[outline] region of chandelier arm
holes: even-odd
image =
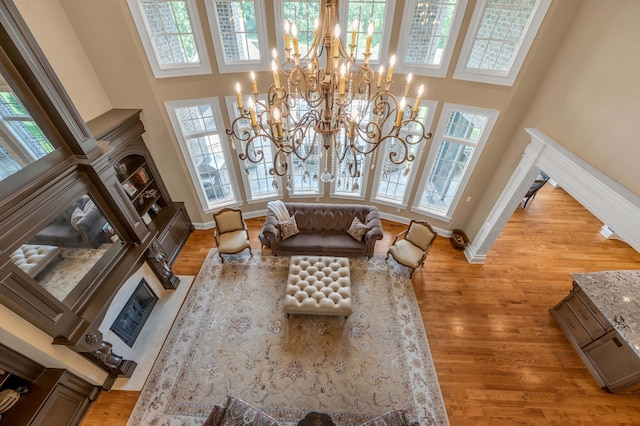
[[[278,148],[274,154],[273,159],[273,167],[269,169],[269,174],[276,175],[281,177],[286,175],[288,170],[288,164],[285,159],[285,161],[279,162],[278,159],[281,154],[286,154],[286,152],[283,152],[283,146],[276,141],[270,138],[274,144]]]
[[[243,152],[239,153],[239,158],[244,161],[248,161],[256,164],[262,162],[264,158],[264,152],[260,149],[256,149],[254,146],[254,141],[260,137],[270,137],[263,135],[257,134],[248,138],[245,143],[243,148]]]
[[[310,157],[313,152],[313,149],[315,145],[315,138],[312,138],[312,142],[308,143],[309,149],[306,155],[299,153],[304,144],[307,139],[307,135],[312,129],[308,127],[296,127],[294,130],[294,135],[292,135],[293,143],[292,145],[285,145],[283,148],[283,152],[286,154],[292,154],[302,161],[307,161]],[[300,133],[299,137],[295,137],[295,133]]]
[[[374,73],[372,69],[368,67],[364,68],[356,65],[356,70],[353,75],[353,82],[354,92],[359,94],[363,94],[370,93],[371,85],[374,77]]]
[[[411,145],[404,139],[403,139],[397,135],[391,134],[384,137],[380,142],[381,144],[385,141],[390,140],[386,143],[391,143],[390,139],[391,140],[395,140],[399,142],[402,148],[402,155],[399,160],[394,159],[399,156],[398,155],[399,150],[395,149],[389,152],[388,159],[394,164],[399,165],[405,162],[410,162],[415,159],[415,155],[409,152],[408,145]]]

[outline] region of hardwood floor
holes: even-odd
[[[608,394],[599,388],[547,310],[561,300],[571,288],[570,272],[589,272],[618,269],[640,269],[640,254],[623,242],[605,239],[599,232],[602,224],[562,190],[546,185],[526,209],[518,208],[489,253],[485,265],[468,265],[463,253],[453,249],[447,239],[440,237],[436,240],[425,265],[414,274],[413,282],[451,425],[539,425],[564,424],[623,425],[640,424],[640,397]],[[136,393],[111,391],[102,395],[82,425],[124,425],[135,404]],[[211,231],[197,231],[190,238],[173,267],[179,275],[196,275],[209,249],[214,245]],[[377,254],[385,254],[395,234],[407,226],[383,220],[385,238],[376,245]],[[258,238],[263,218],[246,220],[255,249],[260,249]]]

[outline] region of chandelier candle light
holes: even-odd
[[[324,171],[319,178],[324,182],[332,182],[342,165],[354,179],[361,176],[358,157],[372,154],[371,167],[374,168],[377,150],[390,143],[389,161],[398,165],[415,160],[410,146],[431,139],[431,133],[427,133],[421,121],[417,120],[419,104],[425,88],[420,85],[413,108],[407,105],[406,99],[411,87],[412,74],[408,75],[403,95],[400,101],[390,92],[396,57],[392,54],[386,76],[381,65],[374,90],[372,85],[376,74],[370,67],[371,45],[374,28],[372,22],[368,26],[362,63],[358,63],[355,56],[358,21],[354,21],[348,53],[340,40],[340,29],[337,18],[337,0],[323,0],[319,18],[315,20],[313,43],[302,58],[299,52],[298,27],[288,22],[284,24],[285,58],[281,68],[278,67],[278,52],[273,49],[271,66],[274,80],[268,91],[266,101],[259,100],[255,73],[251,71],[252,93],[244,105],[240,82],[236,84],[237,104],[240,114],[226,131],[233,141],[241,142],[242,150],[238,157],[245,162],[259,163],[264,160],[263,143],[268,140],[273,156],[273,165],[269,170],[270,175],[285,176],[287,189],[292,187],[291,176],[288,170],[293,155],[304,165],[314,152],[320,154],[324,148]],[[285,85],[281,83],[280,74],[285,77]],[[290,57],[293,44],[293,61]]]

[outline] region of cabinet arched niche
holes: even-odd
[[[115,166],[117,177],[122,187],[127,194],[137,213],[146,225],[150,224],[153,217],[157,216],[166,205],[157,181],[151,171],[144,156],[137,154],[132,154],[122,158]]]
[[[194,229],[183,203],[173,201],[143,140],[144,127],[139,117],[140,110],[124,109],[113,109],[86,124],[100,143],[105,144],[109,162],[115,173],[104,173],[103,178],[113,196],[113,201],[126,220],[126,225],[131,234],[131,238],[138,241],[147,247],[146,258],[165,288],[176,288],[179,281],[172,273],[171,266],[189,235]]]

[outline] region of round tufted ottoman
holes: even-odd
[[[349,259],[342,257],[292,256],[290,262],[289,273],[284,305],[284,312],[288,314],[303,314],[349,316],[352,312]]]

